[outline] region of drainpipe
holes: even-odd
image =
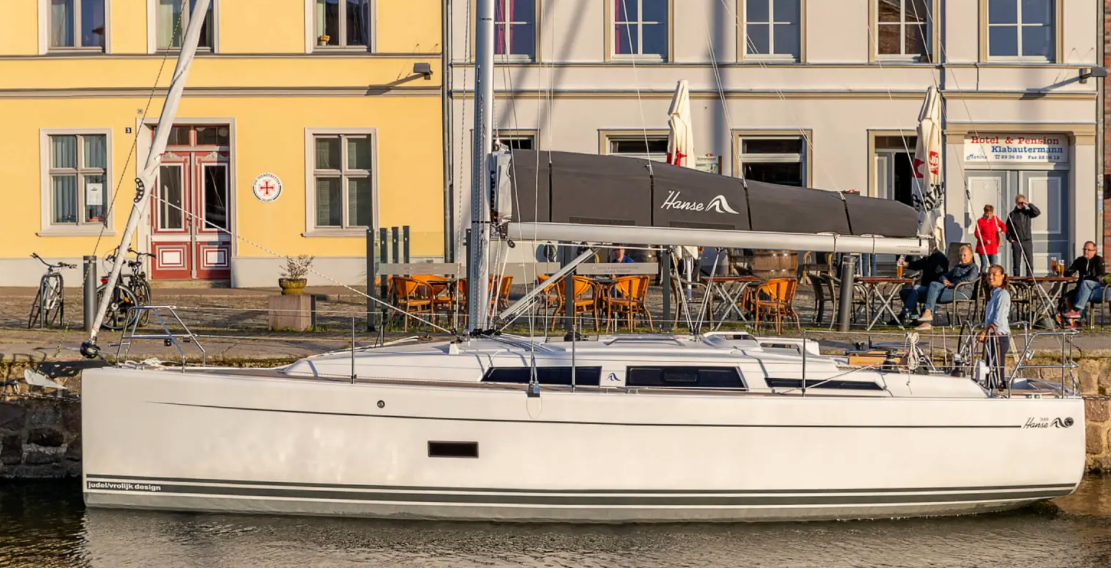
[[[156,188],[154,184],[183,92],[188,74],[198,46],[200,33],[206,18],[193,16],[206,13],[212,0],[197,0],[191,14],[169,89],[155,132],[153,141],[146,162],[138,173],[136,194],[126,227],[122,236],[114,264],[109,275],[90,333],[89,339],[81,344],[81,354],[88,358],[98,357],[97,335],[113,297],[113,291],[118,281],[122,266],[127,257],[128,246],[147,207],[150,195]]]
[[[453,71],[451,61],[451,47],[453,43],[451,20],[453,13],[451,0],[445,0],[442,10],[441,83],[443,148],[444,222],[444,262],[454,262],[454,186],[452,176],[453,149],[451,145],[452,137],[452,109],[451,86],[453,82]]]
[[[1106,118],[1105,93],[1107,78],[1100,80],[1097,86],[1097,105],[1096,144],[1097,148],[1096,163],[1096,234],[1097,248],[1103,250],[1104,257],[1108,252],[1104,246],[1106,237],[1104,202],[1106,188],[1104,187],[1105,167],[1105,124]],[[1097,22],[1097,37],[1099,38],[1098,65],[1106,66],[1106,25],[1105,2],[1098,2],[1099,8]]]

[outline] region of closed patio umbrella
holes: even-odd
[[[679,80],[669,110],[669,131],[667,160],[669,164],[685,167],[694,167],[694,154],[693,131],[691,120],[690,99],[688,83],[686,80]],[[693,272],[694,260],[698,255],[697,247],[686,246],[677,248],[683,261],[684,271],[688,281],[693,280]],[[687,286],[688,299],[692,296],[691,287]]]
[[[914,158],[915,196],[915,207],[919,213],[919,233],[923,235],[933,234],[938,246],[944,250],[943,211],[943,193],[941,173],[941,138],[942,128],[940,95],[932,85],[928,90],[919,117],[919,123],[917,129],[917,142]]]

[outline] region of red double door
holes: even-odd
[[[230,234],[232,214],[230,195],[230,168],[229,151],[225,148],[202,149],[191,144],[187,147],[170,147],[163,156],[153,200],[151,251],[154,255],[151,270],[152,278],[168,280],[221,280],[230,278],[231,239]],[[191,132],[190,141],[195,141],[195,135]]]

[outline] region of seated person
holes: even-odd
[[[911,270],[920,271],[920,275],[917,284],[906,288],[900,291],[900,297],[903,303],[903,308],[898,318],[904,322],[918,318],[917,307],[920,297],[924,297],[930,284],[939,280],[949,269],[949,261],[946,255],[934,244],[932,254],[907,263],[905,266]],[[899,321],[893,321],[890,325],[900,325]]]
[[[621,247],[613,248],[612,254],[612,258],[613,257],[611,262],[616,263],[632,263],[637,262],[631,257],[626,254],[625,249]]]
[[[1078,275],[1079,277],[1076,287],[1072,295],[1073,310],[1065,314],[1066,318],[1074,320],[1080,319],[1085,315],[1087,303],[1094,297],[1101,298],[1106,285],[1105,280],[1106,272],[1104,260],[1096,252],[1096,245],[1091,240],[1084,244],[1083,255],[1075,260],[1065,272],[1066,276]]]
[[[947,272],[937,281],[930,284],[927,288],[925,296],[924,309],[919,319],[920,325],[915,329],[922,330],[932,329],[933,312],[938,302],[950,302],[957,298],[968,299],[967,295],[962,291],[957,296],[955,288],[958,284],[976,280],[979,276],[979,270],[974,261],[974,254],[970,245],[963,245],[960,250],[960,260],[958,264]]]

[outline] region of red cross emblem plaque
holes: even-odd
[[[273,202],[280,196],[282,189],[282,185],[280,179],[275,174],[269,173],[262,173],[256,177],[252,185],[252,189],[253,193],[258,200],[264,202]]]

